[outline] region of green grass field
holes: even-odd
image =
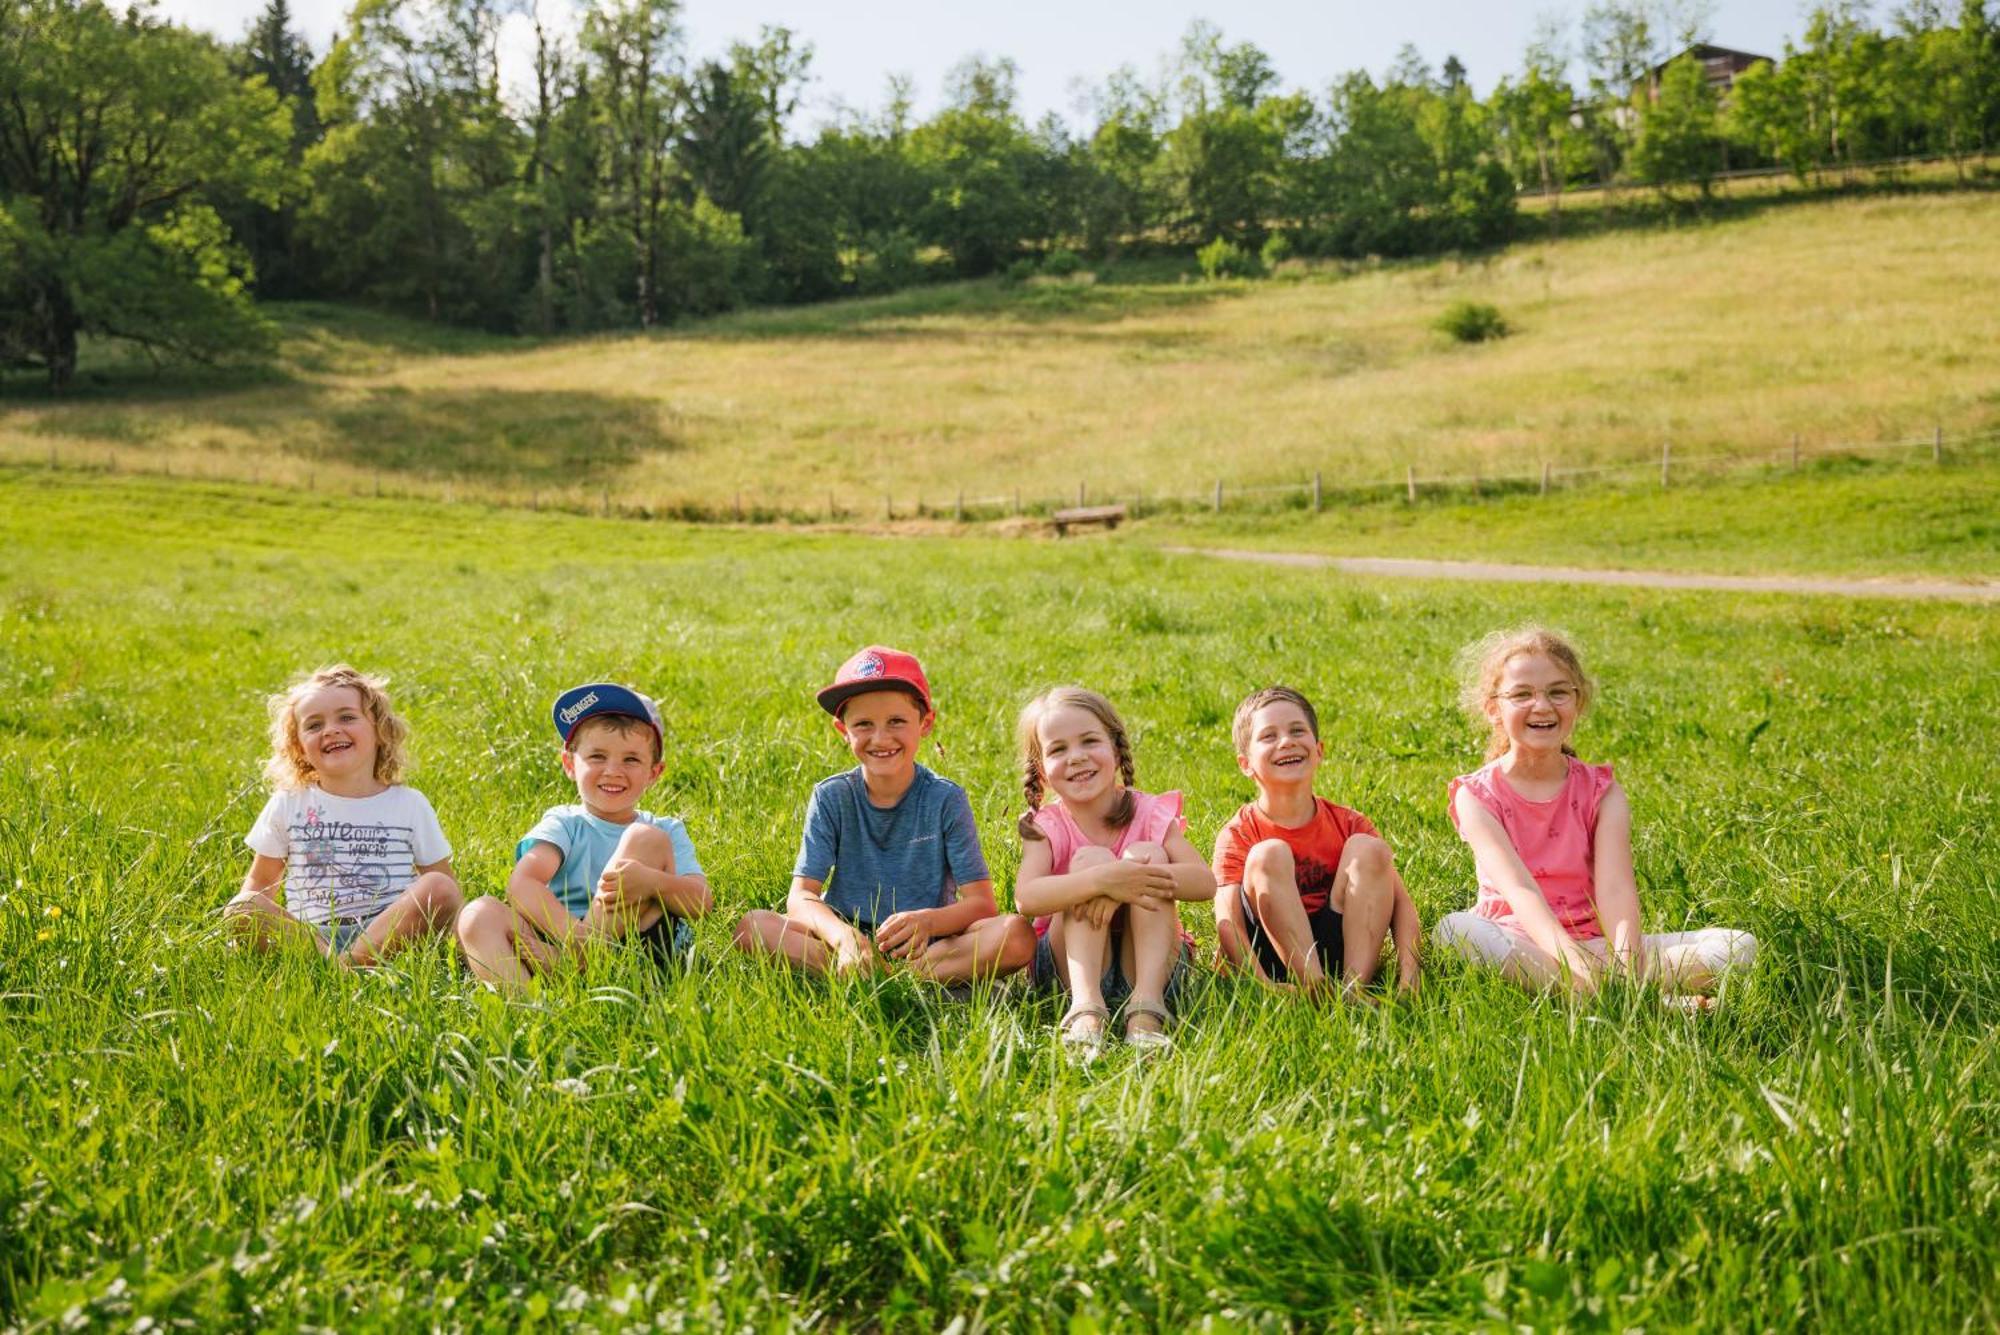
[[[2000,612],[1948,605],[1434,585],[1221,566],[1128,545],[705,529],[193,483],[0,469],[0,1127],[0,1326],[551,1327],[1746,1329],[1987,1330],[2000,1321],[2000,1053],[1994,759],[2000,752]],[[1198,845],[1247,794],[1225,741],[1229,709],[1249,687],[1282,678],[1319,700],[1331,750],[1322,791],[1368,812],[1392,839],[1427,925],[1471,900],[1471,862],[1444,819],[1444,781],[1478,763],[1477,738],[1453,710],[1452,655],[1477,633],[1531,616],[1569,627],[1603,683],[1580,749],[1615,764],[1632,797],[1647,928],[1718,922],[1756,931],[1765,952],[1719,1014],[1690,1020],[1624,994],[1578,1008],[1531,999],[1436,960],[1416,1001],[1380,1010],[1308,1010],[1229,983],[1197,987],[1170,1059],[1068,1068],[1049,1037],[1056,1005],[1011,993],[952,1004],[904,979],[829,988],[757,969],[724,951],[732,915],[781,896],[808,787],[844,759],[809,695],[852,647],[879,638],[922,653],[939,691],[943,771],[969,789],[1004,892],[1016,858],[1012,715],[1035,689],[1070,679],[1106,690],[1134,723],[1141,784],[1185,789]],[[224,948],[215,915],[243,872],[241,837],[261,801],[262,697],[300,670],[339,657],[388,674],[469,894],[497,890],[515,837],[564,793],[544,719],[557,689],[596,676],[628,677],[663,697],[671,735],[657,807],[685,815],[719,894],[692,976],[663,979],[627,957],[514,1002],[481,992],[434,949],[362,977]]]
[[[1191,283],[1187,264],[1147,261],[1107,269],[1094,283],[942,285],[875,299],[746,312],[653,335],[533,343],[437,330],[323,306],[276,308],[286,336],[279,365],[260,374],[119,371],[53,405],[18,377],[0,404],[0,461],[44,460],[309,487],[599,505],[604,497],[671,513],[745,510],[863,517],[1007,497],[1207,495],[1218,477],[1234,488],[1298,483],[1320,470],[1331,487],[1419,475],[1468,477],[1657,460],[1664,440],[1680,455],[1768,461],[1791,449],[1982,434],[1999,427],[2000,192],[1869,194],[1655,217],[1636,198],[1627,210],[1646,225],[1516,245],[1492,256],[1382,265],[1296,265],[1274,281]],[[1493,344],[1455,346],[1431,324],[1462,298],[1496,303],[1516,332]]]

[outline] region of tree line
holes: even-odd
[[[273,0],[240,42],[226,43],[100,0],[0,0],[0,366],[37,367],[59,389],[75,375],[79,337],[124,339],[157,356],[208,359],[269,346],[272,336],[251,295],[359,299],[454,324],[541,333],[652,326],[750,303],[791,303],[892,290],[940,274],[975,276],[1057,258],[1206,245],[1232,253],[1403,256],[1491,246],[1510,237],[1518,192],[1600,187],[1706,188],[1724,167],[1774,163],[1806,176],[1884,157],[1940,154],[1962,163],[2000,141],[2000,32],[1980,1],[1916,0],[1879,28],[1852,2],[1814,9],[1801,42],[1740,77],[1726,99],[1682,50],[1703,33],[1654,0],[1601,0],[1572,33],[1545,25],[1513,71],[1481,100],[1455,56],[1435,70],[1411,47],[1385,73],[1349,72],[1318,95],[1283,88],[1268,53],[1197,22],[1153,77],[1126,66],[1089,91],[1088,128],[1023,114],[1013,61],[973,57],[949,72],[942,109],[919,120],[909,80],[891,77],[883,104],[795,132],[813,52],[797,33],[773,26],[711,58],[691,59],[671,0],[589,0],[576,27],[559,30],[531,0],[358,0],[330,49],[317,59],[295,30],[285,0]],[[526,92],[501,86],[501,25],[520,12],[535,37]]]

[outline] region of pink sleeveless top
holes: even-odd
[[[1147,842],[1162,843],[1171,832],[1185,829],[1183,794],[1177,790],[1154,795],[1131,789],[1135,807],[1133,820],[1119,834],[1110,851],[1119,857],[1133,844]],[[1033,821],[1050,843],[1051,874],[1067,875],[1074,854],[1092,843],[1079,828],[1074,819],[1058,801],[1037,808]],[[1033,925],[1037,935],[1046,934],[1052,915],[1035,918]]]
[[[1455,800],[1460,788],[1468,789],[1482,806],[1497,818],[1563,929],[1578,940],[1602,936],[1595,908],[1593,865],[1595,825],[1601,802],[1614,781],[1611,765],[1588,765],[1568,756],[1568,773],[1562,792],[1545,801],[1532,801],[1519,794],[1502,776],[1498,758],[1473,773],[1455,778],[1449,784],[1448,807],[1455,828],[1458,823]],[[1497,889],[1481,882],[1474,911],[1480,916],[1508,923],[1514,917],[1512,907]]]

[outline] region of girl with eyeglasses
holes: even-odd
[[[1573,646],[1542,626],[1494,633],[1470,649],[1462,702],[1473,719],[1491,728],[1485,766],[1450,783],[1450,818],[1474,853],[1479,887],[1475,908],[1446,916],[1437,926],[1437,942],[1531,990],[1563,989],[1588,997],[1612,971],[1652,982],[1675,1004],[1702,1009],[1723,977],[1752,963],[1758,943],[1749,933],[1718,928],[1643,935],[1631,844],[1631,808],[1609,765],[1588,765],[1578,759],[1569,741],[1595,690]]]

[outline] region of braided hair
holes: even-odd
[[[1034,698],[1024,707],[1017,724],[1017,741],[1023,769],[1023,789],[1026,807],[1016,827],[1023,840],[1041,841],[1046,838],[1034,821],[1046,793],[1039,729],[1040,720],[1055,709],[1070,707],[1082,708],[1097,718],[1112,741],[1121,783],[1120,797],[1107,819],[1113,829],[1125,829],[1136,816],[1136,801],[1132,792],[1135,770],[1128,732],[1114,706],[1102,695],[1078,686],[1055,687]]]

